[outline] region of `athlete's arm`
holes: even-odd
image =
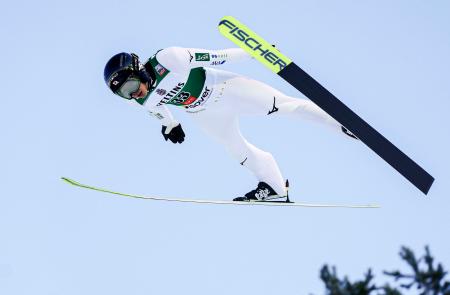
[[[211,50],[191,48],[185,48],[189,55],[190,65],[192,68],[204,66],[217,66],[221,65],[225,63],[234,62],[238,62],[248,60],[252,58],[247,52],[240,48],[233,48],[218,50]]]
[[[245,60],[250,60],[252,57],[241,48],[234,48],[218,50],[212,50],[193,48],[169,47],[158,52],[156,56],[159,62],[172,71],[177,72],[185,72],[193,68],[207,66],[219,66],[225,63],[232,62],[237,62]]]
[[[150,115],[155,118],[158,119],[163,126],[169,126],[167,127],[172,128],[175,126],[179,124],[175,119],[166,105],[163,104],[154,106],[147,106],[147,104],[145,104],[146,107]]]
[[[174,143],[183,143],[185,135],[180,123],[174,119],[171,113],[166,106],[162,104],[163,105],[158,105],[151,107],[147,107],[149,114],[153,117],[159,120],[162,126],[162,132],[161,130],[163,136],[166,141],[169,139]]]

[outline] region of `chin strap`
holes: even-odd
[[[147,62],[143,67],[144,67],[143,71],[147,72],[146,73],[150,78],[148,82],[148,86],[149,92],[153,90],[155,88],[156,80],[156,75],[153,68],[150,63],[151,62]]]
[[[132,64],[133,72],[135,72],[138,76],[141,82],[146,83],[147,83],[149,90],[150,91],[154,89],[153,85],[155,84],[156,80],[156,76],[150,64],[148,62],[144,65],[140,63],[139,58],[136,54],[132,53],[131,52],[132,60]]]

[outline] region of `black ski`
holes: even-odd
[[[297,89],[335,119],[399,172],[414,185],[425,194],[427,194],[434,180],[432,176],[378,132],[308,74],[298,66],[290,59],[246,26],[231,16],[226,16],[219,22],[219,29],[221,33],[281,77]]]
[[[432,176],[410,158],[354,112],[313,78],[293,62],[280,71],[278,75],[288,82],[349,130],[358,138],[400,173],[425,194],[427,194],[434,180]]]

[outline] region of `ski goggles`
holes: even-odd
[[[115,93],[126,99],[133,99],[132,95],[138,91],[140,87],[141,82],[139,78],[132,76],[130,76]]]

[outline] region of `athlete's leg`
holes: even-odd
[[[235,110],[240,114],[246,114],[250,115],[254,114],[274,116],[282,115],[300,119],[305,119],[317,122],[329,127],[334,130],[341,131],[341,126],[338,122],[310,100],[298,98],[290,97],[277,90],[270,86],[259,81],[243,77],[237,77],[227,81],[227,86],[224,93],[228,102],[232,104]]]
[[[285,196],[285,187],[283,178],[276,162],[271,154],[256,147],[245,140],[239,129],[239,123],[237,115],[225,108],[218,110],[214,110],[208,109],[201,112],[192,114],[192,116],[205,133],[223,145],[236,160],[242,165],[248,168],[256,177],[260,181],[266,182],[281,196]]]

